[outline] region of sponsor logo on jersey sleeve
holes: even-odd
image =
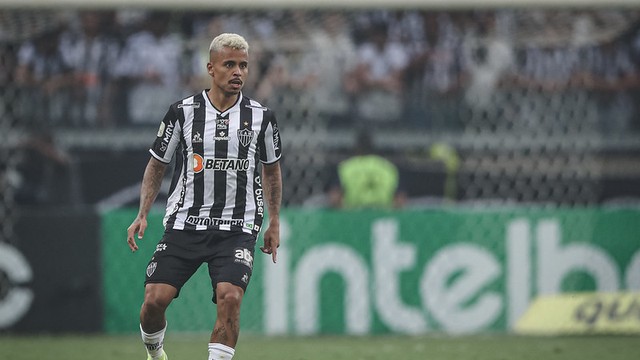
[[[162,123],[161,121],[157,134],[157,138],[162,137],[163,134],[166,126],[163,121]]]
[[[161,128],[164,128],[164,136],[161,143],[160,148],[161,151],[166,151],[172,135],[174,130],[175,124],[171,123],[170,123],[165,127],[164,123],[162,123]]]
[[[193,103],[182,103],[177,105],[178,108],[189,107],[194,107],[192,108],[196,109],[200,107],[200,103],[199,102],[195,102]]]

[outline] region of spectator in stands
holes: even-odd
[[[405,76],[409,89],[405,98],[405,116],[412,125],[419,128],[427,128],[438,131],[455,128],[458,122],[458,113],[461,108],[461,97],[464,74],[462,70],[460,39],[447,35],[446,29],[451,26],[451,20],[446,14],[439,12],[424,12],[423,17],[423,39],[420,45],[414,45],[415,53],[412,57]]]
[[[496,11],[476,13],[476,26],[467,32],[462,45],[463,57],[463,64],[465,71],[468,75],[468,84],[465,95],[468,103],[477,108],[487,108],[492,100],[495,101],[495,93],[504,75],[510,70],[514,60],[512,46],[504,34],[499,34],[496,23],[497,17]]]
[[[577,49],[550,42],[543,44],[533,44],[515,52],[514,63],[501,81],[507,91],[502,98],[498,98],[478,116],[475,125],[479,128],[518,131],[533,134],[547,134],[552,131],[558,133],[579,127],[588,128],[594,117],[587,109],[590,104],[585,101],[572,101],[581,98],[577,95],[584,89],[572,87],[572,79],[576,70],[579,55]]]
[[[383,124],[390,125],[400,120],[402,112],[403,80],[404,72],[408,63],[409,59],[406,49],[400,43],[388,41],[388,25],[384,22],[372,23],[368,31],[368,36],[364,42],[358,46],[356,63],[354,68],[346,74],[346,90],[354,99],[355,111],[354,118],[366,126],[370,126],[374,124]]]
[[[153,124],[164,115],[166,104],[186,93],[182,66],[184,47],[180,35],[169,30],[171,19],[170,13],[161,11],[154,11],[147,15],[144,29],[134,33],[126,40],[125,47],[116,67],[115,73],[123,83],[127,92],[127,105],[129,121],[134,124]]]
[[[313,75],[305,72],[301,69],[302,59],[305,50],[298,45],[294,48],[290,48],[277,54],[270,53],[266,55],[263,76],[256,85],[256,99],[270,106],[279,106],[290,107],[294,104],[298,104],[300,108],[307,109],[310,105],[307,100],[301,104],[301,99],[308,94],[311,85],[313,81]]]
[[[423,49],[424,38],[425,34],[424,12],[416,10],[396,10],[391,13],[388,20],[389,26],[389,40],[395,42],[401,43],[407,50],[409,55],[412,56]]]
[[[349,113],[349,102],[345,90],[344,75],[347,70],[353,67],[356,57],[355,45],[350,35],[350,30],[346,19],[342,13],[330,11],[320,14],[320,26],[310,34],[310,43],[302,61],[304,68],[303,72],[309,77],[305,87],[310,97],[309,106],[310,113],[317,114],[324,123],[330,126],[344,126],[350,124]]]
[[[570,84],[575,70],[578,59],[578,50],[562,46],[558,46],[550,43],[541,45],[531,45],[522,49],[517,56],[518,60],[510,73],[510,77],[514,84],[528,88],[534,89],[538,89],[544,92],[551,93],[565,90]]]
[[[65,125],[66,118],[65,113],[69,103],[69,90],[73,82],[71,68],[63,55],[59,46],[60,33],[63,27],[58,27],[50,29],[38,35],[34,39],[23,44],[20,48],[18,54],[18,63],[15,78],[19,91],[17,98],[17,112],[22,119],[22,124],[36,126]]]
[[[352,155],[338,164],[336,180],[329,194],[330,207],[347,209],[368,208],[389,209],[403,207],[406,203],[406,195],[400,185],[399,172],[395,164],[384,157],[375,153],[369,133],[362,131],[357,136],[355,147]]]
[[[190,72],[187,86],[190,91],[195,92],[200,90],[209,86],[210,82],[210,76],[201,70],[206,69],[206,65],[209,60],[209,54],[208,49],[205,45],[209,43],[211,38],[219,33],[232,32],[224,29],[226,29],[224,16],[213,15],[204,19],[193,19],[192,36],[187,45],[187,49],[190,57]]]
[[[597,103],[598,113],[598,122],[601,130],[607,133],[622,133],[630,129],[635,106],[632,91],[638,88],[639,84],[640,69],[633,57],[632,49],[627,43],[623,43],[617,39],[612,39],[602,44],[586,47],[580,56],[579,69],[576,73],[576,81],[589,90]]]
[[[287,39],[274,44],[272,40],[266,43],[279,51],[269,54],[264,54],[263,66],[265,66],[264,74],[257,87],[256,98],[269,106],[282,107],[290,107],[293,103],[297,109],[311,110],[314,101],[315,83],[315,70],[307,61],[306,55],[310,52],[310,38],[313,26],[312,19],[306,11],[297,10],[288,13],[281,20],[282,22],[278,29],[278,36],[282,39]],[[304,120],[304,117],[296,117],[296,120]]]
[[[105,22],[112,13],[101,11],[83,11],[78,14],[80,22],[78,27],[64,33],[61,38],[60,47],[62,54],[72,70],[73,78],[73,84],[70,108],[67,110],[69,119],[74,125],[109,126],[113,118],[108,111],[112,108],[110,92],[114,65],[117,61],[120,48],[118,41],[104,28]]]

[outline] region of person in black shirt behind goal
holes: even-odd
[[[149,360],[168,359],[162,345],[167,325],[164,313],[172,300],[178,296],[181,288],[202,263],[207,262],[213,288],[213,302],[217,304],[217,316],[209,345],[209,360],[232,359],[239,334],[240,305],[252,273],[254,252],[257,236],[261,230],[266,207],[269,221],[264,234],[264,246],[259,248],[276,262],[279,243],[279,215],[282,192],[282,184],[280,164],[281,142],[276,119],[272,111],[244,95],[241,90],[248,74],[248,44],[242,36],[235,34],[221,34],[211,41],[208,72],[211,77],[211,88],[172,104],[165,116],[150,151],[151,157],[143,175],[139,213],[127,231],[127,243],[134,253],[138,248],[136,241],[142,239],[147,225],[147,216],[159,190],[166,166],[176,156],[175,167],[163,222],[165,231],[146,269],[145,293],[140,315],[140,329]]]

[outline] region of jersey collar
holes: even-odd
[[[241,102],[243,98],[243,96],[242,92],[240,92],[235,103],[230,107],[223,111],[217,109],[215,105],[213,105],[213,104],[209,98],[207,93],[210,89],[205,89],[202,93],[208,104],[210,106],[221,116],[225,116],[230,113],[238,110]]]

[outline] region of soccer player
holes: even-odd
[[[281,141],[274,113],[257,102],[243,95],[242,90],[249,70],[248,43],[238,34],[220,34],[210,44],[210,60],[207,67],[211,80],[211,88],[172,104],[164,118],[150,151],[151,157],[143,175],[139,213],[127,231],[127,243],[132,251],[137,251],[136,237],[141,240],[147,226],[147,215],[157,195],[167,164],[176,156],[175,168],[164,219],[165,233],[159,242],[146,270],[145,293],[140,315],[140,329],[149,360],[168,359],[162,345],[167,325],[164,313],[172,300],[178,296],[181,288],[203,262],[207,262],[213,289],[213,302],[217,304],[217,316],[209,345],[209,360],[232,359],[239,334],[239,318],[241,302],[252,274],[254,250],[257,236],[261,229],[266,207],[269,220],[261,250],[276,262],[279,243],[279,214],[282,190],[280,163]]]

